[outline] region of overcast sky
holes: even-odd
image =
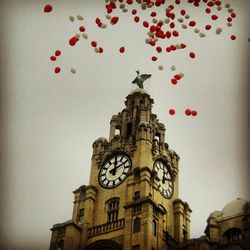
[[[77,1],[55,0],[50,2],[54,7],[52,13],[44,13],[43,8],[47,1],[9,0],[0,0],[1,52],[1,103],[2,111],[1,134],[1,209],[2,219],[1,240],[9,245],[11,249],[48,249],[51,234],[49,229],[55,224],[71,219],[73,204],[73,191],[81,185],[88,184],[93,141],[97,138],[109,136],[109,123],[112,115],[121,111],[125,106],[124,101],[126,97],[135,87],[130,83],[136,75],[135,70],[153,75],[146,85],[146,89],[155,102],[152,110],[166,127],[166,142],[180,155],[180,198],[188,203],[193,211],[191,219],[191,237],[201,236],[206,226],[206,219],[213,210],[221,210],[230,201],[239,197],[250,200],[249,187],[249,139],[248,135],[249,119],[249,72],[249,11],[250,5],[249,0],[229,1],[237,15],[232,27],[228,28],[225,19],[229,15],[223,4],[223,9],[218,13],[219,19],[213,22],[204,12],[204,5],[198,8],[185,4],[179,5],[178,9],[185,8],[191,17],[186,23],[193,19],[197,21],[197,28],[204,30],[204,26],[209,23],[213,26],[203,39],[189,27],[185,30],[175,21],[180,36],[159,42],[164,48],[169,45],[183,42],[187,44],[187,48],[169,53],[163,52],[159,55],[152,47],[145,44],[146,31],[141,22],[136,25],[131,14],[132,8],[136,8],[141,19],[151,21],[148,10],[143,12],[137,5],[129,6],[129,11],[125,14],[118,8],[115,13],[120,18],[117,24],[111,26],[105,16],[104,1]],[[68,41],[81,25],[85,25],[89,40],[80,39],[76,46],[69,46]],[[96,54],[90,44],[94,39],[105,51],[101,54]],[[172,75],[183,72],[184,76],[175,86],[171,84]],[[198,110],[198,117],[188,117],[183,114],[186,108]],[[95,17],[99,17],[109,26],[105,29],[99,29],[95,23]],[[49,59],[58,48],[62,53],[54,63]],[[79,13],[85,20],[70,22],[69,15],[77,17]],[[168,113],[169,108],[174,108],[177,113],[171,117]],[[190,50],[197,54],[195,60],[189,57]],[[58,74],[54,73],[55,66],[60,66],[62,71]],[[215,34],[216,26],[223,29],[220,35]],[[153,55],[159,56],[157,62],[150,61]],[[124,54],[118,52],[123,45],[126,50]],[[237,38],[234,42],[229,38],[234,33]],[[174,72],[169,68],[173,65],[177,66]],[[71,68],[76,70],[75,75],[70,72]],[[159,64],[163,66],[163,70],[158,69]]]

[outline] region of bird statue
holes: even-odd
[[[143,82],[151,77],[151,74],[141,74],[141,76],[139,70],[136,71],[137,75],[136,77],[132,82],[133,84],[137,84],[138,86],[138,87],[143,89]]]

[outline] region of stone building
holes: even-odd
[[[110,124],[109,140],[100,137],[93,144],[93,150],[89,185],[82,185],[74,191],[74,202],[72,219],[63,223],[55,224],[51,230],[52,232],[50,250],[60,249],[71,250],[133,250],[204,249],[214,249],[215,244],[207,246],[213,248],[199,248],[209,241],[221,243],[218,239],[226,239],[231,232],[238,232],[238,238],[242,240],[249,231],[249,206],[244,219],[245,226],[241,227],[237,225],[234,231],[230,231],[230,227],[226,227],[227,221],[219,212],[212,213],[209,218],[205,237],[196,240],[190,240],[190,216],[191,210],[187,202],[182,201],[179,197],[179,157],[175,151],[171,150],[165,140],[165,127],[152,112],[153,99],[140,87],[127,96],[124,109],[116,115],[112,116]],[[242,231],[236,231],[237,227]],[[225,232],[220,228],[227,229]],[[235,249],[245,249],[243,248],[231,248]],[[235,216],[235,221],[239,220]]]
[[[205,236],[203,236],[198,239],[193,239],[182,243],[175,246],[174,249],[191,250],[214,250],[212,249],[221,250],[250,250],[250,202],[240,198],[239,198],[230,202],[224,207],[222,211],[215,211],[210,214],[207,220],[207,225],[205,231]]]

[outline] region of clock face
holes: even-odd
[[[173,180],[171,175],[169,169],[166,164],[165,164],[161,161],[156,161],[154,165],[154,168],[156,171],[160,180],[159,185],[159,190],[162,195],[166,198],[168,198],[168,199],[172,197],[174,189]]]
[[[99,182],[102,187],[108,188],[112,188],[117,186],[123,182],[127,177],[131,170],[131,162],[128,156],[121,154],[112,157],[108,160],[105,163],[102,167],[99,173]]]

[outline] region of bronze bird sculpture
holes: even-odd
[[[132,82],[133,84],[137,84],[138,86],[138,87],[143,89],[143,82],[151,77],[151,74],[141,74],[141,76],[139,70],[136,71],[137,75],[136,77]]]

